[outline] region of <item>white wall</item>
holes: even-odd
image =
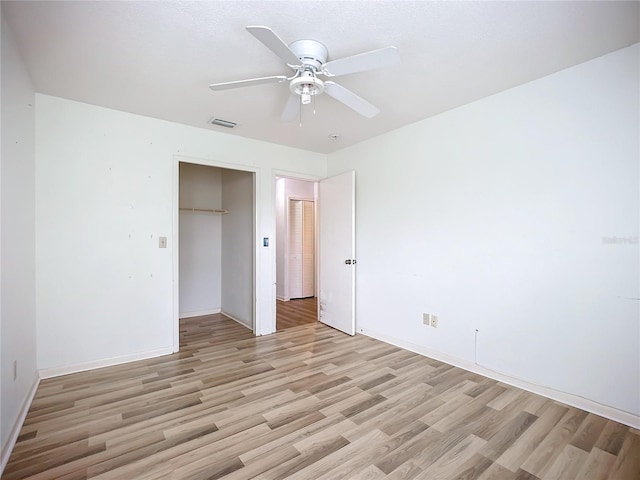
[[[240,322],[253,329],[253,309],[254,305],[253,284],[253,268],[254,236],[253,226],[254,184],[253,173],[249,172],[224,169],[222,173],[222,204],[230,212],[222,217],[222,312]]]
[[[276,183],[277,248],[277,257],[276,261],[277,265],[277,297],[282,300],[288,301],[290,297],[289,293],[288,268],[288,207],[290,198],[297,199],[316,200],[315,191],[315,182],[311,181],[289,178],[279,178]]]
[[[381,136],[328,156],[328,175],[354,169],[356,173],[357,209],[357,329],[467,366],[476,361],[488,369],[565,392],[616,409],[616,415],[640,424],[639,229],[639,46],[636,45]],[[437,329],[422,325],[422,312],[438,314],[440,321]],[[621,243],[607,244],[605,237],[622,237]],[[474,346],[476,328],[478,332],[476,353]]]
[[[179,211],[179,309],[181,317],[217,313],[221,311],[221,229],[222,219],[219,214]],[[179,164],[179,208],[222,209],[222,201],[221,170],[213,167],[184,163]]]
[[[175,214],[173,196],[177,186],[177,160],[184,157],[194,158],[203,163],[242,166],[256,170],[258,195],[257,236],[273,236],[275,232],[273,169],[323,176],[326,172],[326,156],[177,124],[44,95],[36,94],[36,235],[38,367],[47,375],[165,353],[173,349],[175,320],[172,309],[173,241]],[[259,334],[275,331],[275,249],[260,248],[256,264],[258,274],[256,319]],[[158,236],[168,236],[168,249],[158,249]]]
[[[310,200],[314,200],[314,182],[310,181],[297,179],[285,178],[285,194],[287,198]]]
[[[2,123],[1,128],[0,203],[1,207],[0,222],[0,306],[0,352],[0,444],[2,451],[1,473],[20,425],[22,412],[37,382],[36,365],[35,297],[35,221],[34,148],[34,90],[28,73],[17,49],[10,29],[2,17],[1,34],[1,113]],[[14,381],[13,362],[17,361],[17,377]]]

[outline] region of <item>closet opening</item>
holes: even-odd
[[[178,168],[178,315],[180,321],[197,317],[224,316],[254,331],[254,215],[255,173],[251,172],[179,161]]]

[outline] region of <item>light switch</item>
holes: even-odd
[[[167,237],[159,237],[159,248],[167,248]]]

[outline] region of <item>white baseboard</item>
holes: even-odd
[[[40,378],[44,379],[80,372],[111,366],[117,365],[140,360],[157,357],[174,353],[173,346],[127,355],[71,365],[44,369],[39,370]]]
[[[290,301],[290,299],[291,298],[287,297],[276,296],[276,299],[281,301],[286,302]]]
[[[405,341],[365,328],[358,328],[357,332],[381,341],[448,364],[501,382],[545,397],[601,416],[640,430],[640,416],[576,395],[531,383],[525,380],[506,375],[468,361],[426,348],[420,345]]]
[[[221,313],[232,320],[238,323],[244,327],[253,330],[252,327],[252,326],[247,325],[246,323],[231,315],[223,311]]]
[[[8,462],[10,456],[17,441],[20,432],[36,392],[40,382],[40,377],[37,371],[34,374],[34,378],[30,388],[26,395],[18,416],[12,428],[8,438],[6,444],[2,446],[2,452],[0,462],[0,476],[1,476]]]
[[[179,316],[180,319],[186,318],[190,318],[200,316],[210,315],[222,313],[220,308],[217,309],[215,309],[200,311],[192,312],[180,313]]]

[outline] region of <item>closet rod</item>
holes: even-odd
[[[224,209],[212,209],[192,208],[188,208],[180,207],[179,210],[182,211],[186,211],[195,213],[196,212],[205,213],[224,214],[228,214],[229,212],[228,210]]]

